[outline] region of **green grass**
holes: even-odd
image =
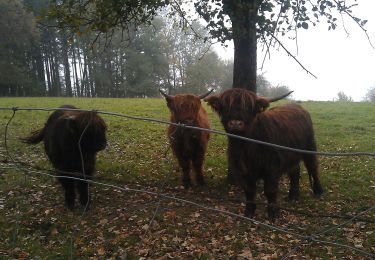
[[[36,174],[26,174],[20,170],[0,170],[0,259],[19,258],[63,259],[70,258],[115,258],[120,256],[135,259],[141,257],[158,258],[166,255],[176,258],[197,258],[201,259],[224,258],[251,253],[255,258],[282,256],[300,242],[294,237],[235,218],[204,210],[180,202],[163,199],[155,218],[155,224],[147,228],[157,206],[158,199],[152,195],[130,192],[92,184],[93,206],[85,215],[79,207],[73,213],[63,208],[63,194],[58,184],[53,178]],[[226,185],[226,137],[217,135],[211,135],[205,163],[206,188],[196,188],[186,191],[180,187],[181,174],[168,148],[166,134],[166,125],[103,115],[108,127],[108,147],[98,154],[96,177],[98,181],[118,186],[164,193],[208,206],[242,214],[244,209],[242,190]],[[321,178],[326,193],[319,199],[313,198],[306,173],[303,169],[301,184],[301,200],[296,203],[288,203],[281,198],[287,196],[288,180],[282,179],[279,203],[284,209],[280,218],[273,224],[297,233],[308,235],[346,221],[336,217],[311,217],[318,214],[336,216],[353,215],[375,205],[375,159],[368,157],[320,157]],[[370,103],[303,102],[302,106],[310,112],[313,120],[319,151],[342,152],[375,151],[375,105]],[[163,99],[43,98],[0,98],[1,107],[38,107],[53,108],[65,104],[72,104],[85,109],[93,109],[155,119],[169,120],[169,113]],[[44,154],[42,145],[30,146],[23,144],[19,139],[34,130],[42,127],[50,112],[40,111],[17,111],[8,128],[8,146],[10,155],[16,160],[27,163],[42,169],[52,169]],[[375,218],[375,211],[362,215],[362,221],[354,221],[320,238],[323,240],[334,241],[375,253]],[[310,258],[320,257],[325,259],[346,257],[358,259],[364,256],[352,250],[328,245],[312,243],[301,247],[294,254],[297,258],[303,256]],[[0,111],[0,163],[7,165],[4,137],[4,127],[12,116],[12,111]],[[259,187],[257,220],[269,223],[265,215],[264,197]],[[213,129],[222,130],[218,117],[206,106]]]

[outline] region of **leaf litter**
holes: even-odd
[[[37,185],[28,185],[24,187],[14,187],[5,194],[3,216],[3,223],[7,223],[7,228],[3,230],[5,235],[1,240],[3,247],[0,251],[0,256],[19,257],[36,255],[33,244],[37,243],[42,254],[52,254],[56,255],[73,254],[79,257],[102,258],[130,257],[141,258],[226,258],[235,256],[241,259],[274,259],[292,252],[291,256],[313,258],[322,255],[353,258],[357,259],[363,257],[350,250],[302,241],[292,235],[265,228],[242,219],[194,207],[183,202],[160,199],[148,194],[124,192],[112,189],[105,189],[97,185],[91,186],[93,197],[93,207],[83,214],[82,209],[77,209],[73,212],[66,210],[62,204],[63,199],[58,183],[46,183],[42,191]],[[264,205],[260,204],[257,210],[256,220],[304,235],[310,234],[341,223],[341,219],[314,218],[282,210],[282,216],[274,222],[267,221]],[[237,202],[243,200],[241,191],[235,188],[230,190],[227,196],[236,202],[228,201],[208,191],[195,188],[187,192],[179,187],[167,185],[164,189],[169,195],[200,203],[204,206],[241,214],[245,205]],[[374,250],[370,241],[374,241],[375,223],[353,222],[323,237],[323,240],[336,241],[361,249]],[[325,203],[331,211],[340,211],[336,203]],[[147,189],[156,192],[160,191],[160,187],[148,185]],[[157,202],[161,205],[156,213],[155,211]],[[295,246],[299,246],[297,251],[290,252]],[[9,201],[23,201],[14,205]],[[369,213],[367,217],[374,218],[374,214]],[[15,241],[11,241],[11,236],[16,237]],[[155,215],[154,221],[150,223],[153,215]],[[140,185],[135,183],[134,189]],[[313,211],[307,207],[305,211]],[[302,209],[305,205],[299,205]]]

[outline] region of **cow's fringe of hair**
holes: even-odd
[[[100,117],[96,116],[97,114],[97,112],[92,111],[88,112],[84,111],[68,111],[67,114],[68,117],[69,113],[73,113],[77,114],[75,115],[77,120],[75,121],[79,122],[81,128],[84,129],[85,127],[86,126],[90,124],[90,128],[94,130],[94,132],[98,132],[102,130],[101,129],[105,128],[106,129],[107,127],[104,121]]]
[[[181,97],[185,97],[188,96],[192,97],[195,95],[191,95],[187,94],[183,95],[179,94],[181,95],[176,95],[174,100],[175,100],[174,105],[177,110],[183,110],[181,109],[188,110],[193,110],[197,107],[197,103],[195,102],[183,102],[187,100],[186,99]],[[180,99],[175,99],[177,98],[179,98]],[[199,106],[199,101],[198,104]],[[176,101],[177,100],[179,101]]]
[[[249,91],[242,91],[242,89],[233,89],[231,93],[235,92],[237,95],[228,94],[227,92],[223,92],[221,95],[221,98],[228,101],[229,109],[233,106],[233,104],[237,103],[237,102],[236,98],[239,97],[241,98],[241,103],[240,101],[241,107],[242,109],[246,109],[250,104],[252,108],[253,107],[255,106],[256,98],[255,94],[253,92]]]

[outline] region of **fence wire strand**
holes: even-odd
[[[4,137],[4,142],[6,153],[9,158],[12,162],[14,162],[14,158],[11,155],[9,151],[8,145],[8,141],[6,140],[8,140],[7,135],[8,137],[8,132],[9,126],[11,122],[15,116],[17,110],[14,108],[12,109],[13,113],[12,115],[5,126]]]
[[[321,152],[302,150],[261,141],[210,129],[201,128],[178,123],[174,123],[162,120],[142,117],[133,116],[117,113],[93,110],[61,108],[17,108],[19,107],[8,108],[0,107],[0,110],[12,110],[13,112],[5,127],[4,140],[5,148],[7,157],[12,161],[11,166],[5,166],[0,164],[0,169],[11,169],[18,170],[25,174],[28,173],[42,175],[54,178],[63,178],[87,182],[89,190],[89,184],[95,184],[128,192],[140,193],[152,195],[158,198],[158,202],[148,226],[144,234],[145,237],[159,210],[162,199],[172,200],[187,204],[205,210],[218,213],[225,215],[234,217],[251,222],[256,225],[275,231],[293,236],[301,241],[286,254],[281,259],[285,259],[295,252],[301,247],[313,243],[318,243],[331,245],[352,250],[375,259],[375,254],[352,246],[336,242],[328,241],[318,238],[318,237],[339,229],[339,228],[352,222],[359,217],[371,211],[375,210],[375,205],[357,214],[348,220],[338,225],[323,230],[310,235],[302,235],[284,228],[261,222],[251,218],[218,208],[209,207],[199,203],[163,193],[164,186],[167,180],[166,177],[158,192],[154,192],[141,189],[137,189],[110,184],[93,180],[87,177],[85,173],[85,168],[83,155],[81,145],[82,138],[88,127],[91,122],[93,113],[98,113],[106,115],[116,116],[134,120],[139,120],[148,122],[152,122],[177,126],[176,130],[182,128],[205,131],[220,135],[224,135],[231,138],[236,138],[245,141],[268,146],[293,152],[321,155],[322,156],[367,156],[374,157],[375,153],[371,152],[355,152],[349,153]],[[34,111],[54,111],[59,110],[92,112],[90,119],[83,131],[79,139],[78,144],[82,166],[82,173],[78,173],[82,178],[75,177],[74,173],[68,173],[74,176],[57,175],[34,170],[24,167],[22,163],[15,160],[10,153],[7,141],[8,139],[8,132],[9,126],[15,115],[17,110]],[[170,148],[170,143],[164,152],[164,159],[167,160],[167,154]],[[88,209],[89,199],[81,216],[82,218]],[[62,171],[48,171],[51,172],[66,173]]]
[[[78,146],[80,157],[82,169],[82,173],[85,181],[86,179],[87,181],[87,177],[86,175],[84,158],[82,150],[82,146],[81,142],[84,135],[90,125],[92,120],[93,120],[93,113],[95,113],[95,111],[92,111],[90,114],[90,118],[87,124],[81,134],[78,141]],[[88,208],[90,201],[90,185],[91,184],[87,183],[87,188],[88,198],[82,214],[82,216],[85,214]]]
[[[112,188],[127,192],[132,192],[146,194],[167,199],[176,201],[200,208],[204,210],[210,211],[237,218],[251,222],[255,225],[257,225],[271,230],[290,235],[298,239],[312,243],[313,242],[317,243],[334,245],[340,247],[350,249],[357,252],[370,257],[375,257],[375,255],[370,252],[348,245],[336,242],[329,241],[323,240],[318,238],[313,235],[302,235],[298,233],[282,228],[269,224],[229,211],[211,207],[192,201],[174,196],[162,193],[156,192],[140,189],[136,189],[127,187],[123,187],[116,185],[91,180],[88,179],[84,181],[89,182],[89,183]],[[75,177],[65,176],[58,176],[46,173],[39,171],[35,171],[14,165],[12,168],[15,170],[26,171],[30,173],[35,174],[42,175],[54,178],[64,178],[83,181],[80,179]],[[371,209],[375,209],[375,204]],[[357,215],[353,217],[354,220],[357,216]],[[365,214],[361,212],[359,215]],[[335,227],[334,227],[330,230],[332,231]],[[342,225],[336,227],[338,228]]]
[[[299,149],[266,142],[233,134],[227,133],[220,131],[212,129],[202,128],[188,125],[180,123],[175,123],[163,120],[144,117],[132,116],[120,113],[108,112],[97,110],[78,109],[60,108],[18,108],[20,107],[12,108],[0,107],[0,110],[7,110],[42,111],[54,111],[58,110],[67,111],[79,111],[90,112],[94,111],[100,114],[107,115],[115,116],[129,119],[141,121],[151,122],[170,125],[174,125],[181,128],[191,129],[196,130],[209,132],[241,140],[271,147],[288,151],[293,152],[308,154],[312,154],[331,157],[361,156],[366,156],[375,157],[375,152],[321,152]]]
[[[348,224],[352,222],[356,219],[360,217],[360,216],[375,210],[375,205],[373,205],[373,206],[357,214],[348,220],[338,225],[336,225],[318,232],[313,233],[310,237],[314,238],[314,239],[319,236],[326,234],[332,231],[338,230],[339,228]],[[301,247],[309,244],[313,241],[305,240],[304,241],[309,242],[305,245],[303,245],[303,240],[299,243],[288,253],[281,258],[281,260],[287,259],[287,258]],[[366,251],[362,252],[363,254],[373,258],[375,258],[375,254],[366,254]]]
[[[143,238],[145,238],[147,233],[148,233],[150,228],[153,223],[158,211],[159,211],[162,198],[161,196],[158,196],[158,200],[157,205],[155,209],[152,217],[147,228],[144,233]],[[169,142],[168,142],[164,153],[163,158],[165,161],[167,160],[168,152],[169,151],[171,147],[171,143]],[[163,189],[167,182],[168,178],[167,173],[162,183],[159,188],[159,192],[157,193],[161,194]],[[170,138],[173,138],[174,135],[177,130],[177,127],[174,132],[169,135]],[[171,167],[173,167],[173,163],[170,161],[169,160]],[[172,170],[171,168],[170,173]]]

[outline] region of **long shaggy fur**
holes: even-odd
[[[24,139],[25,143],[36,144],[43,141],[46,154],[56,170],[58,176],[67,176],[85,179],[90,179],[94,172],[96,157],[96,153],[106,147],[106,125],[102,118],[93,112],[57,110],[50,115],[43,129],[32,132],[31,135]],[[64,178],[58,178],[65,192],[65,205],[69,208],[74,208],[76,194],[75,190],[77,189],[80,196],[80,203],[84,206],[88,205],[89,201],[89,194],[87,182]],[[69,105],[65,105],[60,108],[75,109],[76,107]]]
[[[173,125],[170,125],[168,129],[168,137],[170,141],[175,158],[176,157],[183,172],[183,178],[182,178],[184,187],[187,188],[191,185],[190,171],[192,165],[196,174],[196,181],[198,185],[205,185],[203,174],[203,163],[209,137],[209,132],[187,129],[183,129]],[[167,97],[166,99],[168,108],[170,109],[171,115],[170,120],[174,123],[179,123],[209,129],[210,127],[205,109],[202,107],[200,99],[198,96],[189,94],[180,94],[173,97]]]
[[[297,104],[289,104],[266,110],[269,105],[267,98],[258,97],[253,92],[242,89],[230,89],[218,95],[209,97],[205,99],[208,103],[220,116],[222,124],[227,132],[270,143],[311,151],[316,151],[316,146],[312,122],[309,113]],[[253,216],[255,212],[255,205],[254,201],[257,180],[264,179],[264,191],[269,203],[268,214],[271,219],[278,214],[276,205],[279,180],[282,174],[288,173],[290,180],[289,198],[296,201],[299,197],[300,160],[304,162],[312,181],[313,192],[319,196],[323,191],[318,174],[318,161],[316,155],[291,152],[267,146],[244,141],[233,138],[228,138],[228,167],[232,172],[235,178],[244,188],[247,200],[246,207],[246,215]]]

